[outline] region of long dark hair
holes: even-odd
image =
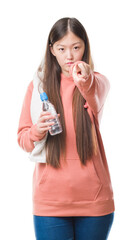
[[[52,28],[49,34],[45,56],[44,61],[40,65],[38,69],[38,74],[42,72],[45,74],[41,78],[43,89],[47,94],[50,102],[55,106],[57,113],[60,113],[60,121],[62,125],[63,131],[59,135],[52,136],[48,133],[47,139],[45,144],[46,156],[46,162],[56,168],[60,168],[60,156],[64,155],[63,156],[65,161],[66,137],[66,132],[64,114],[62,102],[60,94],[61,69],[57,61],[55,56],[51,53],[50,49],[54,44],[54,43],[62,38],[66,35],[69,30],[84,41],[85,45],[84,56],[83,54],[82,60],[90,65],[91,69],[94,70],[93,62],[91,56],[89,40],[86,32],[82,24],[75,18],[62,18],[55,23]],[[94,152],[94,141],[93,136],[92,125],[90,117],[86,109],[84,108],[85,100],[80,93],[77,87],[75,87],[72,104],[73,112],[74,125],[76,134],[76,141],[77,151],[81,162],[85,165],[87,160],[93,156]]]

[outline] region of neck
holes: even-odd
[[[63,73],[61,73],[61,78],[69,80],[72,80],[73,82],[73,78],[72,75],[68,74],[70,75],[66,75]]]

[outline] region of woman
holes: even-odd
[[[103,240],[107,239],[113,222],[115,206],[114,207],[113,193],[109,171],[99,127],[101,117],[105,100],[109,90],[109,82],[105,76],[95,71],[91,57],[89,40],[86,32],[82,24],[76,18],[62,18],[54,24],[49,34],[45,56],[27,90],[21,113],[18,131],[18,143],[25,151],[30,152],[30,159],[36,162],[33,178],[33,215],[36,238],[38,240],[46,239],[51,240],[68,240],[72,239],[81,240]],[[42,105],[39,94],[42,90],[47,93],[50,102],[54,105],[59,117],[63,131],[55,136],[51,136],[48,131],[54,123],[50,121],[54,118],[48,111],[42,111]]]

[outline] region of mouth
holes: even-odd
[[[65,64],[70,65],[74,64],[72,63],[74,62],[68,62]]]

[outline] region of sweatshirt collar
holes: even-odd
[[[61,80],[67,81],[71,81],[74,82],[73,77],[71,76],[67,77],[69,76],[65,76],[62,72],[61,75]]]

